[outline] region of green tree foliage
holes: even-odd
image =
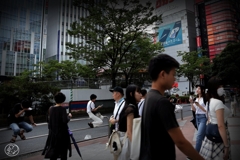
[[[12,80],[3,82],[0,86],[0,100],[2,113],[6,113],[13,107],[15,103],[19,103],[21,100],[26,98],[32,101],[34,101],[37,99],[41,99],[41,97],[47,95],[56,93],[59,89],[46,83],[42,82],[33,82],[31,78],[31,74],[33,74],[29,71],[26,71],[22,73],[22,75],[14,77],[13,78]],[[47,96],[50,98],[52,97]]]
[[[129,53],[128,53],[124,56],[123,63],[119,64],[119,70],[122,71],[125,77],[125,82],[126,86],[129,84],[131,84],[133,78],[136,78],[138,74],[142,74],[141,71],[146,71],[146,67],[148,64],[148,63],[152,57],[164,51],[160,43],[158,43],[154,44],[149,38],[139,37],[141,38],[137,38],[133,45],[129,48]]]
[[[213,76],[219,76],[223,80],[225,84],[235,85],[239,85],[240,83],[240,55],[240,42],[236,43],[232,43],[228,44],[222,52],[213,59],[213,65],[212,69],[213,73]]]
[[[87,61],[91,67],[104,69],[104,75],[111,77],[113,88],[116,84],[116,78],[119,73],[123,72],[123,64],[125,60],[129,58],[133,59],[138,55],[139,51],[132,49],[136,40],[143,34],[144,30],[155,22],[161,21],[161,16],[153,15],[154,8],[152,6],[150,2],[145,2],[145,4],[141,4],[138,0],[104,0],[100,2],[102,3],[97,3],[93,0],[75,0],[74,5],[83,9],[87,10],[89,14],[86,17],[80,18],[80,21],[72,22],[70,31],[69,29],[68,34],[74,37],[83,39],[81,43],[66,43],[70,51],[69,56],[77,60],[82,59]],[[134,51],[138,53],[132,52]],[[135,61],[132,63],[136,63]]]
[[[91,70],[91,68],[86,65],[82,65],[75,60],[71,61],[72,60],[68,60],[60,62],[59,62],[56,60],[51,60],[47,62],[40,62],[37,66],[41,66],[42,71],[41,72],[41,76],[44,77],[44,80],[52,81],[57,79],[57,77],[59,77],[63,80],[73,80],[78,78],[79,77],[93,77],[95,74],[95,72]],[[39,71],[35,71],[36,73]],[[41,67],[37,67],[39,68]]]
[[[189,52],[183,52],[179,51],[177,56],[181,56],[183,64],[181,64],[179,69],[178,72],[178,76],[182,76],[186,77],[191,83],[193,88],[199,80],[201,74],[205,76],[203,77],[209,77],[211,74],[211,68],[210,59],[206,56],[198,56],[200,55],[199,52],[195,51]]]

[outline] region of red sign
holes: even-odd
[[[175,0],[157,0],[156,3],[156,8],[162,7],[163,6],[174,1]]]
[[[197,43],[197,47],[201,47],[202,46],[201,43],[201,37],[199,35],[196,39]]]
[[[224,50],[225,46],[226,48],[227,43],[222,43],[224,44],[218,44],[209,46],[209,55],[212,56],[216,56],[214,55],[219,54],[223,51],[221,50]]]
[[[174,82],[174,85],[173,83],[172,88],[178,88],[178,82]]]

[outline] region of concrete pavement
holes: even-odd
[[[106,149],[106,143],[108,140],[107,136],[102,138],[100,138],[78,143],[83,159],[84,160],[108,160],[113,159],[113,157],[110,153],[110,151]],[[240,129],[240,113],[238,110],[237,116],[229,118],[228,123],[231,140],[231,142],[232,160],[239,160],[240,158],[240,154],[239,150],[240,146],[240,135],[239,137]],[[195,145],[196,135],[196,131],[194,127],[190,121],[192,118],[190,115],[189,117],[185,117],[183,120],[179,119],[178,120],[179,125],[184,135],[189,142],[193,144],[193,146]],[[37,152],[35,153],[19,157],[13,157],[10,159],[17,159],[22,160],[20,159],[29,160],[41,160],[45,158],[41,155],[41,152]],[[185,160],[186,156],[176,147],[176,160]],[[74,146],[72,146],[72,155],[69,159],[75,160],[79,160],[80,158],[76,151]]]

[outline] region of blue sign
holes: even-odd
[[[166,47],[172,46],[180,44],[182,44],[182,32],[181,21],[177,21],[177,22],[166,25],[159,28],[159,32],[158,39],[159,42],[162,42],[163,46]]]

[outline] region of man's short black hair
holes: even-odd
[[[96,99],[98,97],[94,94],[91,94],[90,96],[90,100]]]
[[[62,103],[66,100],[66,96],[61,92],[57,92],[54,97],[55,102],[58,104]]]
[[[144,96],[147,94],[147,90],[145,89],[141,89],[141,93],[143,97]]]
[[[28,108],[32,106],[31,100],[30,102],[28,99],[23,99],[25,100],[22,100],[21,104],[23,108]]]
[[[151,78],[153,81],[157,80],[159,73],[164,70],[167,74],[168,73],[174,68],[179,68],[179,64],[180,65],[177,61],[177,60],[170,56],[166,54],[160,54],[156,56],[151,59],[149,63],[148,70],[149,73]]]

